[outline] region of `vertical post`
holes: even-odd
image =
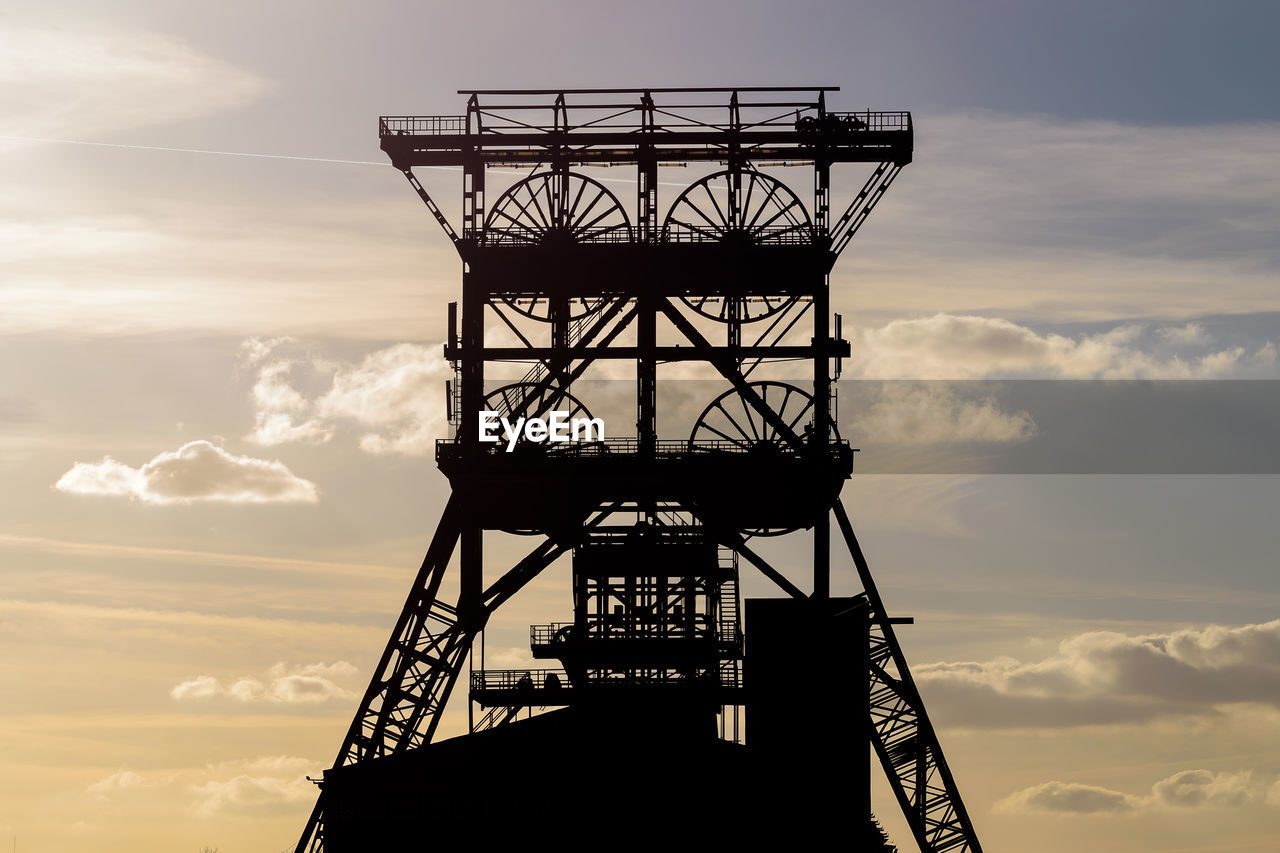
[[[814,222],[818,237],[829,238],[830,212],[830,161],[823,159],[815,161],[814,202],[814,209],[815,213]]]
[[[657,163],[652,144],[647,141],[637,145],[638,190],[638,212],[639,242],[646,243],[657,242]],[[645,91],[641,99],[641,130],[643,138],[647,140],[651,138],[655,119],[654,104],[651,94]]]
[[[813,384],[814,406],[814,420],[808,452],[816,464],[830,453],[830,391],[829,352],[830,346],[829,281],[825,276],[814,294],[814,329],[812,343],[815,349]],[[814,598],[825,599],[830,596],[830,528],[828,507],[822,506],[814,525]]]
[[[483,541],[482,528],[477,524],[468,522],[463,526],[460,537],[460,577],[459,618],[462,623],[476,628],[483,624],[482,616],[483,612],[482,591],[483,581]]]
[[[484,362],[482,356],[484,329],[484,314],[487,287],[481,274],[464,267],[463,284],[461,367],[460,376],[458,427],[464,454],[469,456],[481,451],[478,434],[479,413],[483,405],[484,393]]]
[[[646,145],[639,156],[638,169],[638,187],[639,195],[638,202],[639,242],[645,244],[658,241],[656,189],[657,185],[657,163],[651,146]]]
[[[638,295],[637,367],[638,389],[637,412],[637,430],[640,458],[648,460],[653,460],[656,448],[656,328],[657,298],[650,291]]]
[[[458,429],[464,456],[473,458],[483,452],[478,433],[479,416],[484,400],[484,364],[483,353],[485,314],[489,284],[483,269],[477,270],[468,262],[463,271],[461,381]],[[469,505],[460,533],[460,575],[459,616],[464,624],[481,625],[483,575],[482,568],[482,529],[469,521],[476,516],[471,508],[482,496],[471,493],[464,498]]]
[[[469,158],[463,167],[463,237],[479,240],[483,224],[478,215],[477,196],[483,191],[479,188],[483,185],[483,167],[476,158]]]
[[[820,513],[814,525],[813,531],[814,539],[813,547],[814,555],[814,589],[812,597],[818,600],[830,599],[830,524],[828,510],[824,507]]]

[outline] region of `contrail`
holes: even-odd
[[[215,155],[250,158],[300,161],[352,165],[364,165],[380,167],[392,167],[390,162],[367,161],[287,155],[157,146],[52,138],[6,135],[0,135],[0,140],[77,145],[136,150]],[[632,179],[603,177],[595,179],[607,183],[634,184]],[[426,166],[421,168],[453,172],[462,171],[460,167],[446,166]],[[508,169],[494,168],[493,172],[509,174],[526,174],[525,172]],[[685,184],[658,181],[658,185],[671,187],[684,188]]]
[[[4,135],[0,135],[0,139],[30,142],[53,143],[126,149],[188,153],[267,159],[274,159],[386,167],[392,165],[386,162],[362,161],[277,154],[255,153],[169,147],[50,138]]]

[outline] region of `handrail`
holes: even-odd
[[[509,455],[504,442],[483,445],[483,452],[488,455],[520,459],[535,455],[547,458],[613,458],[622,459],[640,453],[641,445],[639,438],[629,437],[587,442],[571,442],[560,444],[533,444],[521,441]],[[696,442],[680,439],[660,439],[654,442],[655,457],[659,461],[669,461],[695,457],[706,457],[720,455],[753,454],[800,460],[807,459],[807,452],[800,451],[781,441],[765,441],[749,444],[726,440],[700,440]],[[436,460],[455,458],[463,452],[463,445],[456,439],[438,439],[436,445]],[[828,449],[830,457],[838,458],[851,450],[848,440],[839,439],[829,442]]]
[[[397,116],[380,116],[379,121],[379,137],[468,135],[496,138],[511,134],[566,134],[577,135],[604,132],[636,132],[654,129],[654,121],[645,117],[645,108],[638,104],[567,104],[560,108],[565,116],[603,110],[617,110],[616,115],[584,119],[578,124],[527,122],[504,116],[506,111],[553,110],[552,106],[508,105],[481,107],[476,111],[486,119],[481,127],[469,128],[466,115]],[[800,116],[817,119],[816,105],[799,102],[766,104],[741,104],[739,110],[763,109],[769,112],[760,118],[745,117],[736,122],[706,121],[679,113],[710,109],[726,109],[726,104],[674,104],[658,110],[663,117],[657,123],[664,131],[725,132],[748,132],[754,129],[776,130],[795,127]],[[912,128],[911,113],[907,111],[865,111],[855,112],[822,112],[825,118],[856,119],[848,124],[860,131],[889,132],[910,132]]]
[[[601,674],[587,678],[588,687],[623,687],[633,685],[656,686],[677,686],[712,683],[720,687],[738,687],[741,683],[740,670],[736,667],[725,667],[690,677],[673,669],[660,674],[640,675],[624,670],[606,670]],[[572,687],[564,669],[533,669],[529,670],[476,670],[471,673],[470,686],[471,691],[547,691]],[[547,687],[547,681],[550,676],[555,676],[560,687]]]
[[[382,116],[379,120],[379,136],[428,135],[465,134],[467,130],[465,115],[438,115],[434,116]]]

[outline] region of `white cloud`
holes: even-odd
[[[212,114],[249,103],[267,91],[265,80],[226,63],[200,54],[186,44],[171,37],[141,32],[80,32],[66,27],[46,28],[8,24],[0,32],[0,135],[53,136],[68,134],[81,139],[109,131],[167,123]]]
[[[346,661],[338,661],[331,663],[325,663],[321,662],[296,666],[290,666],[283,663],[277,663],[268,670],[268,674],[274,677],[281,677],[287,675],[321,676],[329,678],[354,676],[358,674],[358,668]]]
[[[1265,785],[1255,784],[1250,771],[1216,773],[1203,769],[1181,771],[1154,783],[1148,794],[1136,796],[1098,786],[1073,782],[1050,781],[1018,791],[997,802],[992,809],[998,812],[1037,812],[1069,814],[1126,813],[1142,810],[1180,809],[1208,807],[1237,808],[1268,801],[1270,795]]]
[[[932,444],[950,442],[979,442],[1008,443],[1025,441],[1035,434],[1036,426],[1030,415],[1022,411],[1010,413],[1001,410],[992,399],[963,399],[954,388],[940,385],[905,385],[894,383],[883,386],[879,397],[851,425],[854,434],[848,437],[863,441],[906,444]]]
[[[280,755],[273,756],[258,756],[253,758],[230,762],[217,765],[218,769],[237,769],[255,773],[266,773],[274,775],[296,776],[303,775],[316,767],[316,762],[311,760],[294,756]]]
[[[1280,179],[1268,165],[1274,161],[1280,123],[1184,126],[1176,132],[1155,132],[1145,125],[986,113],[917,117],[915,159],[903,172],[835,270],[834,289],[835,309],[889,317],[909,312],[990,310],[1008,316],[1092,320],[1151,315],[1185,317],[1234,311],[1277,310],[1280,302],[1274,283],[1279,255],[1273,235],[1280,229],[1280,215],[1272,202],[1280,190]],[[832,202],[844,203],[838,187]]]
[[[1123,324],[1107,331],[1075,337],[1038,332],[1005,319],[940,313],[928,317],[894,320],[879,328],[864,328],[858,332],[848,373],[857,378],[892,379],[936,379],[1029,378],[1070,379],[1202,379],[1273,376],[1277,373],[1277,348],[1269,342],[1250,353],[1240,346],[1205,352],[1206,337],[1187,330],[1194,326],[1155,327],[1153,337],[1142,324]]]
[[[314,801],[317,788],[305,778],[309,774],[319,775],[319,763],[308,759],[284,755],[271,755],[223,762],[195,771],[183,772],[180,777],[190,778],[194,775],[205,780],[190,785],[189,789],[197,795],[190,809],[197,817],[253,817],[286,810],[301,803]]]
[[[123,496],[155,504],[189,504],[195,502],[249,503],[294,502],[316,502],[319,494],[314,483],[296,476],[280,461],[233,455],[207,441],[191,441],[176,451],[162,453],[137,469],[108,457],[97,463],[77,463],[55,483],[54,489],[75,494]]]
[[[233,683],[225,690],[226,694],[241,702],[249,702],[263,698],[266,694],[266,688],[259,680],[251,678],[240,678]],[[222,692],[221,685],[219,685],[219,692]]]
[[[312,801],[316,796],[317,788],[304,778],[283,778],[272,776],[259,776],[239,775],[224,781],[211,781],[192,787],[198,797],[192,806],[195,816],[208,818],[222,816],[252,816],[287,810],[301,803]]]
[[[202,675],[177,684],[170,692],[171,697],[177,700],[200,699],[212,697],[221,694],[223,690],[221,684],[213,676]]]
[[[322,663],[294,666],[278,663],[269,669],[265,678],[241,677],[227,684],[212,676],[202,675],[183,681],[170,691],[170,696],[179,701],[207,700],[223,696],[242,703],[263,702],[289,704],[317,704],[333,699],[348,699],[356,695],[353,691],[338,684],[336,680],[348,679],[358,674],[357,668],[345,661],[338,661],[331,664]]]
[[[272,685],[270,695],[273,700],[286,703],[323,703],[331,698],[349,698],[355,696],[351,691],[343,689],[330,680],[321,676],[296,674],[282,677],[275,680]]]
[[[443,385],[452,372],[437,348],[404,343],[370,353],[357,365],[336,364],[316,358],[279,358],[266,362],[271,346],[261,341],[250,341],[244,346],[258,364],[253,394],[256,407],[255,426],[247,439],[266,446],[292,442],[320,443],[329,441],[341,425],[359,431],[358,445],[367,452],[424,455],[431,452],[435,439],[446,435]],[[297,384],[309,378],[325,385],[310,393],[300,389]]]
[[[1082,814],[1105,813],[1120,813],[1134,811],[1141,803],[1140,799],[1120,792],[1086,784],[1050,781],[1012,794],[996,803],[992,810],[999,812],[1040,812]]]
[[[1176,344],[1208,344],[1212,338],[1201,324],[1192,322],[1181,326],[1167,326],[1156,329],[1156,333],[1159,337]]]
[[[1253,784],[1250,772],[1228,773],[1215,773],[1205,770],[1189,770],[1177,773],[1156,783],[1153,787],[1153,794],[1156,801],[1166,806],[1179,807],[1217,806],[1238,807],[1260,800],[1266,794]]]
[[[105,800],[116,794],[129,789],[141,787],[148,784],[141,775],[132,771],[122,770],[92,784],[87,787],[86,791],[96,799]]]
[[[1215,626],[1136,636],[1112,632],[1087,632],[1061,642],[1055,654],[1030,664],[1007,657],[981,662],[949,662],[928,664],[915,668],[915,675],[932,706],[941,707],[940,716],[952,723],[984,727],[1014,726],[1043,727],[1142,721],[1173,714],[1212,715],[1222,706],[1239,703],[1259,703],[1280,709],[1280,619],[1267,623],[1234,627]]]

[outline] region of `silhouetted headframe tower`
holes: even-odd
[[[636,843],[676,808],[683,840],[800,839],[827,826],[854,850],[894,850],[870,813],[870,753],[875,750],[921,851],[982,850],[898,644],[888,617],[838,494],[853,468],[853,451],[833,423],[833,377],[850,350],[830,312],[827,273],[913,152],[909,112],[830,112],[827,87],[468,91],[465,115],[380,118],[381,145],[443,227],[464,262],[461,313],[451,304],[445,353],[456,369],[448,394],[452,437],[438,442],[435,459],[453,488],[411,592],[297,847],[298,852],[415,849],[453,840]],[[572,556],[573,618],[531,628],[531,652],[560,666],[509,672],[472,669],[472,734],[433,743],[433,734],[476,640],[495,611],[563,554]],[[509,419],[587,415],[583,374],[608,363],[634,371],[635,435],[561,443],[480,441],[481,411]],[[659,435],[659,369],[693,362],[724,382],[683,435]],[[804,590],[749,545],[750,538],[812,530],[812,587]],[[456,230],[411,170],[430,166],[462,168],[462,221]],[[829,589],[832,516],[862,581],[862,594],[834,599]],[[484,571],[485,531],[527,534],[536,544],[522,559]],[[758,570],[785,594],[739,604],[739,559]],[[833,208],[832,169],[845,163],[870,165],[842,202]],[[751,378],[756,369],[784,361],[805,364],[806,383]],[[600,166],[634,168],[634,185],[620,193],[588,174]],[[532,365],[522,379],[496,386],[486,371],[504,361]],[[785,165],[812,182],[801,194],[774,176]],[[456,565],[457,601],[441,598],[449,566]],[[487,181],[509,184],[490,204]],[[507,344],[486,341],[485,330],[499,329]],[[745,709],[745,739],[738,736],[738,709]]]

